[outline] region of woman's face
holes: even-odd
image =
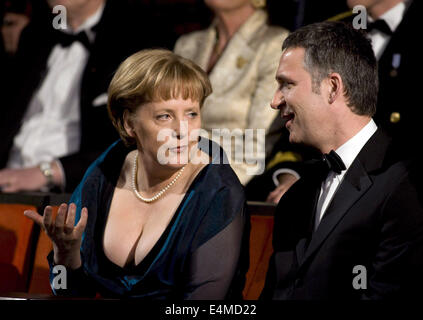
[[[200,109],[199,102],[188,99],[177,98],[165,101],[152,102],[144,104],[137,109],[135,115],[131,116],[125,116],[125,129],[130,136],[136,139],[138,151],[142,154],[143,160],[155,162],[167,166],[178,168],[182,166],[188,162],[189,154],[190,150],[195,150],[201,125]]]
[[[206,5],[212,10],[215,12],[225,11],[237,9],[244,6],[251,6],[250,0],[205,0]]]

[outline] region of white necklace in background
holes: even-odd
[[[157,193],[157,194],[150,198],[146,198],[141,195],[138,191],[137,189],[137,185],[138,155],[138,151],[137,149],[134,159],[132,174],[132,188],[136,197],[141,200],[147,203],[151,203],[159,198],[176,182],[183,172],[185,168],[185,166],[180,169],[178,173],[172,181]]]

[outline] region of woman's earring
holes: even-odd
[[[259,9],[264,8],[266,5],[266,0],[250,0],[252,5],[255,7],[253,8]]]

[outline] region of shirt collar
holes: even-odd
[[[393,33],[395,31],[401,22],[409,1],[406,0],[399,3],[380,16],[378,19],[383,20],[387,23]],[[369,21],[372,22],[375,20],[369,16]]]
[[[268,19],[268,15],[265,11],[261,9],[257,9],[238,29],[233,36],[240,36],[248,41],[251,37],[255,36],[256,32]],[[213,20],[210,28],[217,34],[217,25],[218,19],[215,17]]]
[[[349,168],[363,147],[371,137],[377,130],[377,126],[373,120],[374,119],[370,119],[370,120],[360,131],[341,146],[335,150],[337,154],[341,157],[347,169],[344,172]]]
[[[91,29],[98,24],[103,14],[105,3],[103,3],[97,10],[97,11],[85,20],[83,24],[78,27],[75,31],[69,28],[62,31],[69,33],[76,34],[77,34],[82,31],[85,31],[91,43],[94,41],[95,36],[96,32]]]

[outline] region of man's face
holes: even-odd
[[[282,118],[286,121],[285,126],[290,131],[289,140],[293,143],[301,143],[317,147],[319,143],[324,136],[330,115],[325,101],[320,92],[313,92],[311,75],[304,67],[304,58],[305,50],[302,48],[289,48],[283,52],[276,75],[276,79],[279,85],[274,95],[271,105],[272,108],[280,110]]]
[[[385,0],[347,0],[347,3],[348,7],[352,9],[354,6],[358,5],[362,5],[368,9],[382,2],[387,1]]]
[[[80,8],[85,6],[87,3],[91,1],[92,0],[47,0],[48,5],[52,8],[58,5],[63,5],[68,10],[72,11],[72,12]]]

